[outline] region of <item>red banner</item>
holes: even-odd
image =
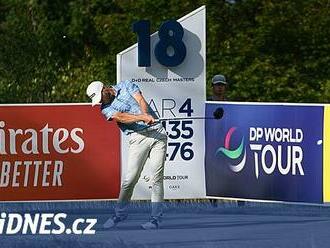
[[[119,130],[114,122],[107,122],[99,111],[99,107],[93,108],[89,105],[61,104],[63,105],[0,105],[0,201],[47,200],[105,199],[117,198],[119,193],[120,175],[120,141]]]

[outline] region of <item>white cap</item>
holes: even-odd
[[[92,106],[94,106],[100,102],[102,98],[102,91],[104,84],[100,81],[92,81],[87,88],[86,93],[87,94],[90,99],[91,97],[92,102]]]
[[[222,84],[226,85],[227,84],[225,76],[224,76],[220,74],[216,75],[212,78],[212,84],[214,85],[218,84]]]

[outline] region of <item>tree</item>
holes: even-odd
[[[147,19],[151,21],[153,32],[157,30],[161,23],[168,19],[176,19],[205,4],[207,9],[207,74],[208,90],[210,90],[210,82],[213,75],[219,73],[226,75],[230,83],[229,100],[254,101],[329,102],[330,97],[330,74],[329,70],[330,54],[330,25],[329,4],[327,0],[285,0],[281,1],[269,0],[202,1],[200,0],[179,2],[172,0],[139,0],[135,1],[103,0],[42,0],[21,1],[17,0],[0,0],[0,97],[2,103],[25,102],[76,102],[87,101],[85,89],[90,80],[99,79],[110,84],[116,81],[116,54],[136,42],[136,37],[130,27],[135,20]]]

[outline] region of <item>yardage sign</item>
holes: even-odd
[[[133,24],[133,30],[138,38],[138,43],[117,55],[117,81],[130,80],[139,86],[148,102],[160,118],[185,117],[203,116],[205,99],[205,67],[206,63],[205,52],[206,39],[205,34],[205,15],[206,11],[204,6],[176,21],[172,20],[166,21],[159,28],[158,33],[150,35],[150,25],[153,25],[148,21],[140,21]],[[172,120],[165,123],[169,138],[164,180],[165,198],[169,199],[205,197],[204,158],[204,120]],[[150,198],[151,171],[147,163],[133,194],[133,199],[146,199]],[[127,159],[128,137],[122,134],[122,145],[121,149],[122,161],[122,175],[126,174]]]

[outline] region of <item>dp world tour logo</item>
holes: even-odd
[[[234,150],[230,150],[230,143],[232,135],[235,131],[238,128],[234,127],[231,127],[227,133],[225,139],[225,146],[223,147],[218,148],[215,155],[219,155],[219,153],[222,153],[228,158],[232,161],[229,165],[230,169],[235,172],[239,172],[244,168],[246,160],[246,148],[244,144],[244,135],[242,138],[239,146]],[[241,156],[243,152],[243,148],[244,150],[244,155],[243,157]],[[237,164],[237,160],[239,161]],[[241,158],[243,159],[238,159]]]

